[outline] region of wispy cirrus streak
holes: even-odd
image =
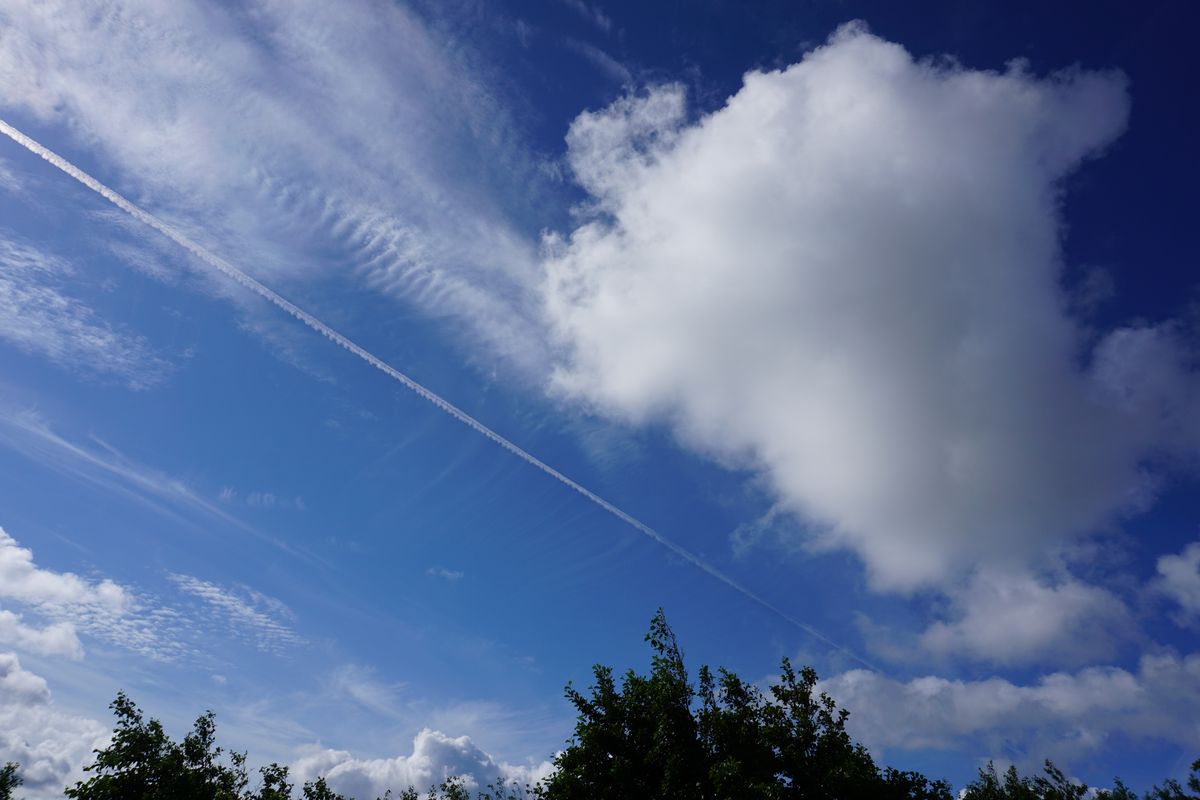
[[[206,265],[271,303],[308,327],[361,359],[463,424],[574,491],[693,566],[817,640],[875,671],[880,671],[875,665],[775,605],[711,565],[701,558],[538,458],[429,389],[393,367],[271,289],[102,183],[70,162],[0,119],[0,132],[49,163],[131,216],[169,239],[190,253]]]

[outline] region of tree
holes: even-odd
[[[691,685],[676,638],[660,608],[645,638],[653,651],[649,676],[627,671],[618,687],[611,668],[598,664],[593,670],[594,682],[587,695],[568,685],[566,695],[578,712],[575,735],[555,761],[556,769],[542,789],[547,800],[612,800],[634,797],[650,800],[851,800],[859,797],[904,800],[951,800],[949,785],[912,773],[878,769],[864,747],[854,743],[844,727],[849,714],[827,695],[816,692],[817,674],[808,667],[797,673],[784,658],[779,681],[771,687],[769,701],[759,689],[723,668],[716,676],[706,667],[700,668],[698,688]]]
[[[305,783],[302,789],[303,800],[350,800],[343,795],[333,792],[327,785],[324,777],[318,777],[316,781]]]
[[[1138,795],[1127,787],[1119,778],[1114,778],[1114,788],[1097,790],[1091,795],[1086,784],[1073,782],[1048,759],[1044,763],[1043,774],[1035,777],[1024,777],[1011,765],[1001,778],[992,763],[980,769],[978,778],[964,789],[960,796],[961,800],[1082,800],[1088,796],[1098,800],[1138,800]],[[1188,787],[1194,794],[1185,794],[1181,785],[1175,779],[1169,779],[1161,786],[1156,786],[1143,796],[1143,800],[1200,800],[1200,759],[1191,765],[1192,773],[1187,781]]]
[[[1200,800],[1200,758],[1192,763],[1190,768],[1191,772],[1187,780],[1187,786],[1191,793],[1185,793],[1179,782],[1173,779],[1168,779],[1163,786],[1152,789],[1146,796],[1145,800]]]
[[[0,800],[13,800],[13,790],[22,785],[23,781],[18,772],[19,767],[16,763],[8,762],[0,769]]]
[[[246,784],[244,758],[234,755],[229,766],[221,763],[223,750],[215,745],[215,722],[211,711],[201,715],[181,745],[172,741],[158,720],[146,721],[137,706],[123,693],[119,693],[110,706],[118,720],[110,746],[95,752],[95,761],[84,769],[93,776],[64,791],[67,797],[84,800],[239,800]]]
[[[544,783],[530,787],[499,780],[474,794],[474,800],[866,800],[953,800],[949,784],[920,774],[878,767],[863,745],[855,743],[845,727],[850,714],[819,689],[817,673],[808,666],[797,672],[784,657],[779,678],[766,692],[725,669],[699,668],[697,685],[692,684],[678,643],[660,608],[645,638],[652,652],[648,676],[629,669],[618,682],[611,667],[594,665],[594,682],[586,694],[568,685],[565,694],[578,713],[574,735],[555,760],[555,771]],[[250,789],[245,753],[227,752],[217,745],[213,712],[202,713],[181,743],[171,740],[158,720],[148,719],[123,692],[109,705],[118,720],[109,746],[94,752],[95,761],[84,769],[91,776],[64,791],[74,800],[295,800],[288,768],[274,763],[260,768],[256,789]],[[1111,789],[1091,793],[1047,760],[1040,776],[1025,777],[1013,766],[1000,775],[990,762],[958,797],[966,800],[1139,800],[1118,778]],[[451,777],[424,793],[410,787],[376,800],[472,800],[463,778]],[[1172,779],[1146,793],[1141,800],[1200,800],[1200,762],[1195,761],[1185,788]],[[322,776],[301,786],[301,800],[352,800],[331,790]],[[0,768],[0,800],[9,800],[22,781],[15,763]]]
[[[291,800],[293,787],[288,781],[288,767],[272,764],[261,768],[259,788],[249,792],[245,753],[226,752],[215,744],[216,734],[215,718],[211,711],[202,714],[180,744],[172,740],[158,720],[145,718],[140,709],[123,693],[119,693],[110,706],[118,720],[109,747],[94,751],[95,761],[84,769],[92,776],[65,790],[65,796],[77,800]],[[348,800],[330,791],[322,778],[302,788],[304,800]]]

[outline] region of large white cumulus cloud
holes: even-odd
[[[20,794],[33,800],[61,795],[63,787],[73,780],[83,777],[81,768],[92,750],[105,744],[108,734],[106,727],[94,720],[69,714],[55,705],[44,679],[22,667],[17,657],[11,653],[0,653],[0,762],[12,761],[19,762],[25,783]]]
[[[497,780],[514,781],[521,785],[535,783],[549,774],[551,766],[548,762],[535,766],[512,765],[498,761],[480,748],[468,736],[452,737],[427,727],[414,736],[412,753],[391,758],[365,759],[356,758],[347,751],[321,750],[302,757],[293,765],[292,770],[298,781],[311,780],[323,775],[335,790],[356,797],[377,797],[390,789],[396,794],[410,787],[423,791],[452,777],[460,778],[472,790],[483,788]]]
[[[1017,64],[1004,73],[973,71],[952,63],[915,61],[904,49],[851,24],[786,71],[747,73],[743,88],[718,111],[688,124],[681,89],[667,86],[576,118],[567,140],[576,177],[592,196],[592,217],[565,238],[547,238],[544,306],[562,347],[554,387],[606,414],[636,422],[667,419],[690,446],[723,459],[760,468],[785,507],[809,521],[822,544],[852,548],[862,556],[876,587],[904,590],[941,580],[958,568],[1002,555],[1019,556],[1042,542],[1086,530],[1145,500],[1152,486],[1138,464],[1165,438],[1167,420],[1142,418],[1179,375],[1167,329],[1117,331],[1109,342],[1088,342],[1069,315],[1060,282],[1060,179],[1113,141],[1125,127],[1129,103],[1122,75],[1075,70],[1039,79]],[[1126,361],[1149,345],[1159,370]],[[1162,373],[1150,387],[1131,394],[1127,381]]]

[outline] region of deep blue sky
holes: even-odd
[[[1191,4],[606,2],[239,4],[114,0],[91,9],[0,1],[0,118],[543,461],[657,531],[689,556],[668,549],[320,336],[7,137],[0,138],[0,699],[0,759],[25,762],[34,797],[54,796],[106,729],[105,704],[122,688],[177,732],[211,707],[227,744],[360,794],[467,770],[536,777],[572,730],[563,684],[586,685],[592,663],[644,668],[646,623],[663,606],[692,664],[724,665],[766,686],[783,656],[814,665],[852,715],[851,728],[884,762],[965,783],[988,758],[1032,767],[1047,755],[1092,784],[1118,773],[1137,788],[1182,772],[1200,750],[1200,572],[1196,339],[1196,99],[1190,42],[1198,14]]]

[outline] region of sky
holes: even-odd
[[[965,784],[988,759],[1029,769],[1052,757],[1072,776],[1103,787],[1118,773],[1135,789],[1182,774],[1200,751],[1200,394],[1195,71],[1191,40],[1200,12],[1184,0],[1123,4],[511,0],[0,2],[0,526],[0,761],[20,761],[31,800],[60,795],[112,728],[106,705],[122,690],[179,736],[204,709],[215,711],[221,743],[364,797],[461,773],[473,783],[542,777],[575,724],[563,685],[588,686],[593,663],[645,670],[647,623],[663,607],[691,666],[720,665],[766,687],[783,657],[814,666],[878,761]]]

